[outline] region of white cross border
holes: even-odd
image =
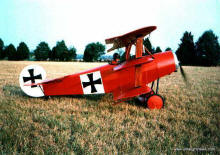
[[[80,75],[80,79],[82,88],[84,94],[101,94],[105,93],[105,92],[102,79],[100,71],[95,71],[97,72],[93,72]],[[83,86],[82,82],[90,82],[88,76],[88,74],[93,74],[93,79],[94,81],[98,79],[101,79],[101,83],[103,84],[95,84],[95,89],[96,87],[97,92],[92,93],[91,90],[91,86],[86,86],[88,87],[83,88]]]

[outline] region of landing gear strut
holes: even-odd
[[[164,104],[164,98],[160,95],[158,94],[159,86],[159,79],[157,79],[156,90],[156,91],[153,90],[154,84],[155,81],[152,82],[151,89],[152,91],[151,92],[140,96],[139,99],[142,103],[143,103],[150,109],[159,109],[163,108]]]

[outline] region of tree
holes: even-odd
[[[49,53],[49,59],[53,61],[55,60],[56,48],[54,46],[51,51]]]
[[[13,44],[11,44],[5,48],[5,52],[7,57],[8,57],[8,60],[17,60],[17,52]]]
[[[210,66],[216,66],[218,63],[220,59],[220,46],[218,41],[218,37],[214,34],[212,30],[208,30],[210,31],[205,31],[201,37],[200,37],[196,43],[196,48],[198,59],[199,65]]]
[[[69,50],[68,57],[67,56],[67,61],[69,61],[73,59],[75,59],[77,54],[76,53],[76,48],[75,47],[71,47]]]
[[[149,38],[147,38],[143,40],[143,44],[152,54],[155,53],[155,50],[150,41]],[[147,54],[145,53],[145,55],[149,55]]]
[[[70,60],[71,53],[69,53],[73,51],[69,51],[66,45],[64,40],[60,41],[59,43],[59,40],[56,44],[56,45],[52,50],[51,55],[50,53],[51,60],[67,61]]]
[[[158,45],[158,47],[156,47],[155,53],[159,53],[163,51],[161,49]]]
[[[173,50],[169,47],[167,47],[165,51],[170,51]]]
[[[63,52],[60,60],[63,61],[71,61],[71,60],[76,58],[76,49],[73,47],[69,48],[71,49],[65,50]]]
[[[29,57],[29,53],[30,53],[29,49],[25,43],[23,42],[21,42],[17,48],[17,60],[22,60],[30,58]]]
[[[196,58],[195,45],[193,39],[193,35],[189,32],[186,31],[183,35],[184,36],[180,39],[181,41],[181,43],[180,43],[178,48],[176,52],[177,57],[181,64],[186,65],[194,65],[198,62],[196,62]]]
[[[143,45],[151,52],[153,52],[153,48],[151,43],[149,39],[150,38],[147,38],[143,40]]]
[[[66,45],[64,40],[60,41],[61,42],[58,41],[55,48],[56,53],[55,51],[56,54],[55,57],[56,58],[61,61],[64,61],[68,54],[66,53],[68,53],[68,49]]]
[[[4,47],[4,43],[0,37],[0,59],[4,59],[6,55],[5,54]]]
[[[86,46],[84,53],[83,60],[87,62],[90,62],[97,61],[97,60],[100,56],[104,54],[105,48],[106,47],[102,44],[98,42],[96,43],[91,43]]]
[[[36,60],[40,61],[42,60],[46,60],[50,57],[49,56],[50,49],[47,43],[45,42],[40,42],[39,44],[34,51],[34,53]]]

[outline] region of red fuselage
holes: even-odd
[[[101,81],[104,90],[100,93],[113,93],[115,100],[140,95],[144,92],[142,88],[146,90],[145,93],[150,91],[146,85],[157,79],[166,75],[170,74],[176,70],[174,58],[174,54],[171,51],[167,52],[159,53],[153,55],[154,59],[149,55],[136,58],[128,60],[118,65],[111,65],[109,64],[89,70],[74,74],[55,79],[42,83],[45,96],[62,95],[76,95],[85,94],[84,87],[82,80],[83,75],[87,75],[91,74],[95,72],[100,72],[101,77]],[[91,86],[96,84],[95,78],[91,80],[95,80],[91,83],[86,85]],[[94,92],[95,95],[99,92]],[[99,85],[101,83],[96,83]],[[92,92],[88,94],[93,94]]]

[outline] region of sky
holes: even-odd
[[[105,39],[117,36],[143,27],[156,25],[158,29],[151,33],[150,38],[153,47],[160,46],[163,51],[168,47],[171,47],[174,51],[177,49],[184,32],[188,31],[192,32],[195,42],[202,35],[204,31],[212,29],[217,36],[220,37],[220,0],[0,0],[0,37],[4,42],[5,45],[14,44],[16,48],[22,41],[26,43],[31,50],[34,50],[41,41],[47,42],[51,48],[55,46],[57,41],[64,40],[67,46],[70,47],[74,46],[77,50],[77,53],[83,53],[86,45],[92,42],[100,42],[105,44]],[[107,49],[111,47],[108,44]]]

